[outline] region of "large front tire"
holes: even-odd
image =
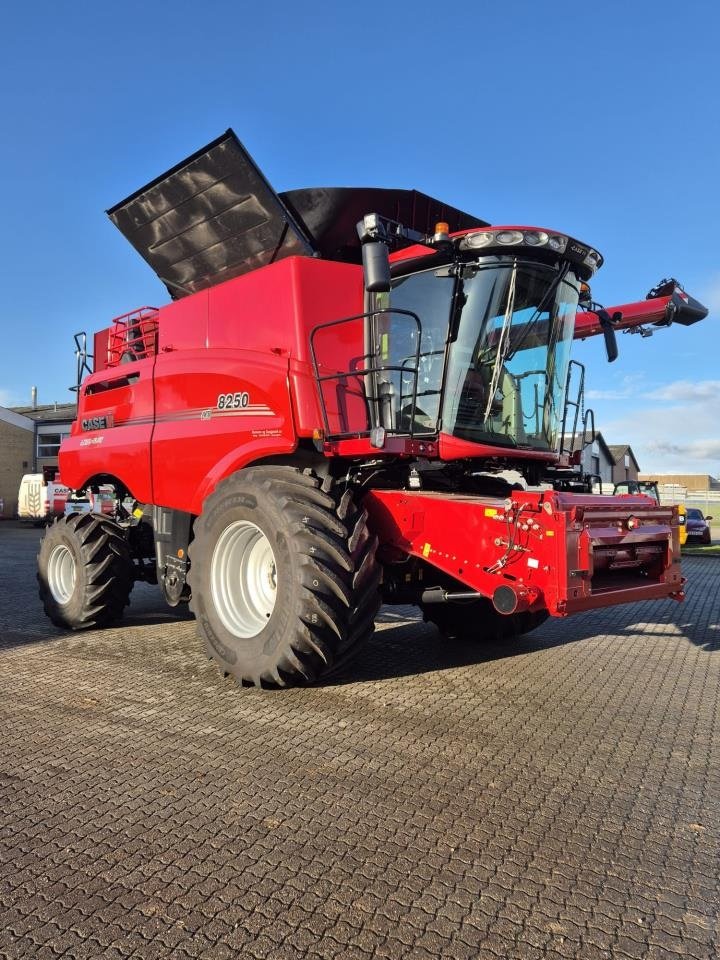
[[[287,467],[259,466],[243,470],[223,481],[208,499],[195,525],[195,536],[190,548],[191,606],[208,653],[226,674],[232,674],[239,682],[279,686],[317,680],[347,659],[372,633],[380,602],[379,587],[380,571],[375,559],[376,539],[369,534],[366,512],[356,506],[351,491],[340,494],[330,480],[322,481],[308,471]]]
[[[41,542],[38,558],[38,575],[39,593],[46,614],[56,626],[77,630],[102,626],[120,617],[128,602],[133,583],[133,566],[127,542],[120,528],[110,520],[89,514],[74,514],[61,518],[49,527]]]

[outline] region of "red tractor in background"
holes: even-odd
[[[610,361],[617,356],[616,330],[695,323],[708,313],[674,281],[666,281],[645,300],[605,310],[591,302],[587,282],[603,262],[596,250],[557,231],[520,226],[494,226],[415,191],[321,187],[276,194],[230,131],[109,211],[109,216],[165,283],[174,301],[159,309],[142,307],[95,334],[92,355],[78,336],[78,417],[60,451],[61,476],[76,492],[112,485],[117,506],[113,517],[72,513],[49,528],[39,552],[39,594],[53,623],[72,630],[100,626],[121,616],[135,580],[158,583],[170,606],[189,600],[208,654],[239,681],[275,685],[316,680],[339,666],[372,632],[379,603],[415,603],[445,635],[468,638],[517,636],[553,616],[635,600],[683,596],[676,513],[646,497],[593,497],[574,471],[573,434],[588,427],[580,393],[584,371],[569,357],[572,339],[604,334]]]

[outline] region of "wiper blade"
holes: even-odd
[[[518,342],[511,351],[509,349],[504,359],[512,360],[519,350],[526,343],[531,332],[536,326],[545,307],[550,297],[554,297],[555,292],[560,284],[565,278],[570,268],[570,264],[565,264],[558,275],[553,281],[546,291],[529,319],[524,325],[523,333]]]
[[[506,310],[497,346],[497,352],[488,392],[488,396],[483,421],[487,422],[495,399],[504,362],[509,353],[510,343],[510,330],[514,309],[517,274],[517,260],[514,260],[508,291]]]

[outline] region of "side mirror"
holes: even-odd
[[[608,363],[616,360],[619,354],[615,329],[614,322],[620,320],[622,316],[619,312],[615,314],[611,317],[605,309],[598,309],[597,313],[603,333],[605,344]]]
[[[612,328],[603,330],[607,357],[608,362],[612,362],[616,360],[619,354],[615,330]]]
[[[391,285],[389,254],[388,246],[382,241],[373,240],[362,244],[362,253],[364,284],[367,291],[373,293],[386,293],[390,291]]]
[[[706,521],[710,521],[714,519],[713,518],[712,516],[706,516],[705,519]]]

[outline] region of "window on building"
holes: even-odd
[[[57,457],[60,445],[63,439],[69,436],[68,430],[56,433],[39,433],[37,437],[37,458],[46,458]]]
[[[592,473],[597,476],[601,475],[600,474],[600,457],[596,455],[592,455]]]

